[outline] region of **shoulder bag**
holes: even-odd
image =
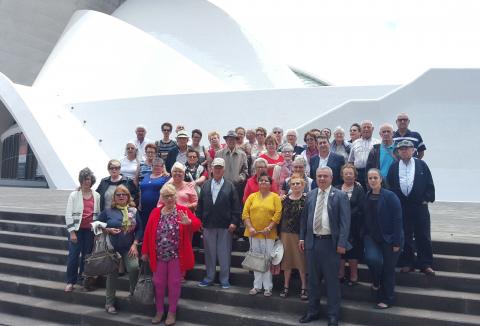
[[[94,248],[91,254],[86,256],[85,260],[84,271],[85,275],[89,276],[93,276],[106,275],[113,273],[114,271],[118,271],[120,259],[119,254],[115,252],[111,243],[108,235],[104,233],[95,236],[95,241]]]

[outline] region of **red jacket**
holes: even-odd
[[[184,225],[179,223],[179,247],[178,249],[181,273],[194,267],[194,256],[191,242],[192,234],[201,228],[201,222],[187,207],[176,204],[177,213],[178,212],[184,211],[192,222],[190,225]],[[144,234],[142,249],[142,254],[149,256],[150,267],[152,272],[156,272],[157,262],[156,241],[157,229],[160,217],[160,212],[164,205],[158,207],[153,209],[150,215]]]
[[[244,190],[243,199],[243,203],[245,203],[249,195],[255,192],[259,192],[259,185],[257,181],[257,175],[254,175],[248,179]],[[270,188],[270,190],[275,193],[280,194],[279,189],[279,187],[273,179]]]

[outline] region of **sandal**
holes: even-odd
[[[351,287],[355,286],[359,284],[358,281],[359,280],[348,280],[347,286],[348,285],[350,287]]]
[[[270,290],[265,290],[264,292],[264,296],[267,297],[271,297],[272,295],[272,291]]]
[[[300,296],[301,300],[308,300],[308,294],[307,289],[301,289],[301,293]]]
[[[289,289],[285,287],[284,288],[280,293],[280,297],[284,298],[288,297],[288,293]]]
[[[254,288],[253,288],[249,291],[249,295],[253,295],[252,296],[257,294],[261,292],[261,290]]]
[[[376,304],[375,308],[378,309],[380,309],[381,310],[390,308],[390,305],[387,304],[382,302],[378,302],[380,303]]]
[[[116,315],[117,313],[117,312],[114,306],[112,305],[107,305],[109,304],[105,305],[105,309],[108,314]]]

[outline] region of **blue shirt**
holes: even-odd
[[[383,143],[380,146],[380,169],[382,177],[385,178],[387,177],[389,169],[391,165],[395,160],[393,152],[394,152],[395,145],[393,142],[390,146],[386,147]]]
[[[213,177],[212,180],[211,185],[212,199],[213,203],[215,204],[218,194],[220,190],[224,183],[224,178],[222,177],[220,181],[217,182]]]

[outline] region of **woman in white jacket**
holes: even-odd
[[[93,247],[94,237],[90,224],[97,219],[100,209],[100,195],[91,189],[96,180],[92,171],[88,168],[84,168],[79,173],[79,177],[80,187],[71,193],[68,199],[65,218],[69,241],[69,250],[67,264],[67,284],[65,288],[65,292],[71,292],[78,280],[78,276],[82,277],[85,256],[91,253]],[[79,257],[81,253],[81,258],[79,263]]]

